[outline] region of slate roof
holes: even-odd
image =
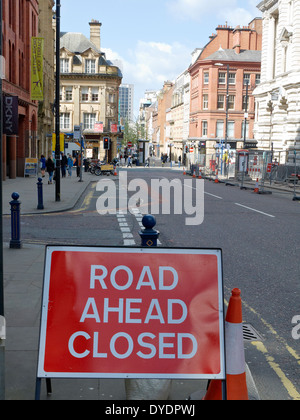
[[[219,49],[219,50],[208,57],[204,60],[225,61],[247,62],[261,62],[261,51],[249,50],[241,50],[240,54],[238,54],[232,49]]]
[[[110,66],[114,66],[118,68],[118,76],[122,78],[123,76],[121,70],[105,57],[105,53],[101,52],[84,34],[80,33],[66,32],[62,32],[60,39],[60,48],[65,48],[72,53],[75,54],[73,58],[73,63],[76,65],[80,64],[82,61],[81,53],[82,54],[89,49],[93,50],[100,55],[99,60],[99,65]]]
[[[91,48],[92,49],[101,55],[101,51],[97,49],[97,47],[87,38],[81,33],[75,33],[67,32],[65,33],[61,33],[60,44],[60,48],[65,48],[71,52],[77,54],[81,54]]]

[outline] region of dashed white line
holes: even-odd
[[[223,198],[213,194],[206,192],[204,192],[205,194],[213,197],[218,199],[223,200]]]
[[[260,211],[244,205],[237,203],[234,204],[236,205],[247,209],[261,214],[267,216],[271,218],[275,218],[275,216],[264,212]]]

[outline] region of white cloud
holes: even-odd
[[[200,0],[170,0],[168,6],[171,13],[179,19],[189,19],[194,21],[203,22],[210,15],[214,15],[219,21],[215,23],[222,24],[226,21],[232,26],[241,25],[246,25],[255,17],[261,15],[256,6],[258,4],[257,0]]]
[[[115,60],[121,60],[123,69],[123,83],[130,83],[135,85],[135,100],[137,101],[144,96],[145,90],[151,89],[158,90],[162,88],[164,81],[173,80],[182,72],[188,68],[191,62],[191,51],[183,45],[177,42],[171,44],[155,42],[138,41],[134,49],[130,50],[130,61],[123,58],[118,54],[108,49],[103,49],[108,59],[114,61],[118,65]]]
[[[236,5],[236,0],[222,0],[222,2],[219,0],[173,0],[169,2],[169,8],[174,15],[183,19],[190,19],[198,21],[202,21],[205,19],[205,15],[209,14],[213,12],[217,14],[219,13],[220,9],[226,8],[227,9],[231,8]]]

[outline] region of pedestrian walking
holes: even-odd
[[[77,178],[78,177],[80,177],[81,165],[81,154],[78,154],[76,157],[75,163],[76,169]]]
[[[128,156],[127,163],[127,167],[130,167],[128,166],[132,167],[132,163],[131,156]]]
[[[46,160],[44,155],[42,153],[40,160],[40,165],[42,177],[45,177],[46,164]]]
[[[49,177],[48,184],[52,184],[53,176],[54,171],[55,167],[52,157],[49,156],[49,157],[46,162],[46,169],[49,175]]]
[[[62,178],[66,177],[66,170],[68,163],[68,162],[67,158],[64,153],[62,153],[61,166]]]
[[[71,176],[72,176],[73,160],[73,158],[68,154],[67,164],[68,166],[68,175]]]

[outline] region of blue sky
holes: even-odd
[[[106,52],[107,58],[122,60],[123,83],[131,83],[135,85],[135,113],[137,117],[139,100],[147,89],[161,89],[165,80],[172,80],[190,66],[192,50],[205,46],[217,26],[226,22],[231,26],[246,25],[255,17],[261,17],[261,13],[256,7],[260,0],[116,0],[112,1],[94,0],[61,0],[61,32],[80,32],[89,37],[89,22],[93,19],[99,20],[102,24],[101,33],[101,48]]]

